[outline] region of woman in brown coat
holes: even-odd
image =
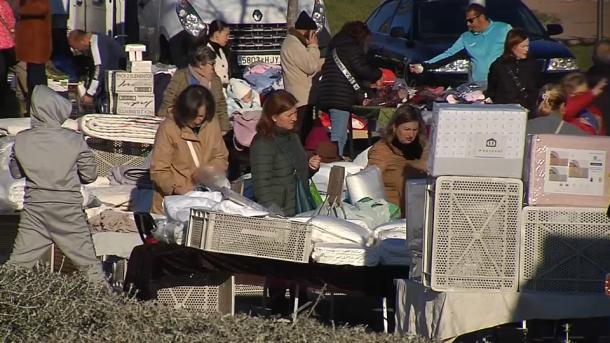
[[[173,115],[165,119],[158,128],[152,153],[150,171],[155,190],[151,209],[152,213],[163,213],[163,196],[184,194],[194,189],[194,179],[198,171],[206,167],[214,167],[220,172],[225,172],[228,165],[228,152],[225,146],[218,121],[214,119],[215,102],[211,93],[206,87],[198,85],[190,85],[178,95],[175,105],[172,110]]]
[[[17,11],[19,17],[15,29],[15,38],[16,60],[27,63],[27,86],[28,90],[33,90],[35,85],[47,85],[47,78],[45,68],[45,64],[50,60],[52,47],[51,28],[51,17],[49,0],[19,0]],[[29,114],[30,91],[28,91],[27,109]]]
[[[164,117],[170,116],[177,96],[186,88],[190,85],[198,84],[203,86],[210,90],[215,101],[215,116],[219,122],[223,134],[230,129],[226,101],[223,91],[222,83],[220,79],[216,74],[214,69],[215,59],[215,54],[210,47],[203,46],[199,46],[190,57],[189,65],[185,68],[180,69],[175,72],[171,80],[164,93],[163,101],[157,115]]]
[[[403,105],[397,109],[394,115],[388,124],[385,137],[372,146],[368,155],[368,165],[375,165],[380,168],[382,173],[386,197],[388,201],[400,206],[402,217],[404,217],[405,207],[405,183],[408,178],[425,178],[428,155],[428,147],[422,118],[419,109],[409,105]]]

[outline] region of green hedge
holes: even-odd
[[[423,339],[410,339],[389,335],[369,333],[363,327],[353,328],[342,327],[334,330],[311,319],[300,319],[295,326],[289,323],[243,315],[206,317],[185,311],[176,310],[154,302],[140,302],[124,296],[106,293],[89,285],[82,276],[40,272],[4,267],[0,267],[0,337],[2,342],[250,342],[428,342]]]

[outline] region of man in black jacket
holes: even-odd
[[[347,22],[341,30],[329,42],[328,55],[322,68],[322,77],[318,91],[318,98],[317,102],[318,108],[329,113],[331,120],[331,141],[337,145],[339,156],[343,156],[343,150],[348,138],[347,132],[352,106],[361,104],[366,95],[365,87],[372,83],[380,80],[382,76],[381,70],[367,62],[365,45],[370,37],[370,31],[362,21]]]

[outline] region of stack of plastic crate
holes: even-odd
[[[524,109],[516,105],[452,105],[442,104],[435,106],[430,144],[429,171],[430,177],[426,180],[409,180],[406,185],[407,205],[408,248],[411,255],[411,277],[438,291],[476,290],[481,291],[518,291],[519,221],[523,196],[522,175],[525,129],[527,117]]]
[[[520,290],[527,291],[594,293],[603,293],[606,274],[610,272],[610,220],[605,213],[610,202],[610,137],[594,136],[547,135],[533,135],[529,137],[528,160],[526,167],[527,193],[527,204],[522,213],[522,236],[520,282]]]

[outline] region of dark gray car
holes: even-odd
[[[386,0],[375,9],[366,21],[373,34],[369,46],[369,54],[379,65],[388,67],[402,73],[406,64],[423,62],[445,51],[467,28],[464,21],[464,14],[469,0]],[[524,29],[530,37],[530,54],[539,61],[542,74],[542,83],[558,81],[564,74],[578,70],[573,54],[561,43],[549,37],[560,33],[564,30],[560,25],[554,24],[543,26],[529,8],[519,0],[486,0],[486,9],[490,19],[510,23],[513,27]],[[419,76],[407,75],[420,83],[448,85],[456,85],[467,81],[468,61],[462,58],[457,59],[442,67]]]

